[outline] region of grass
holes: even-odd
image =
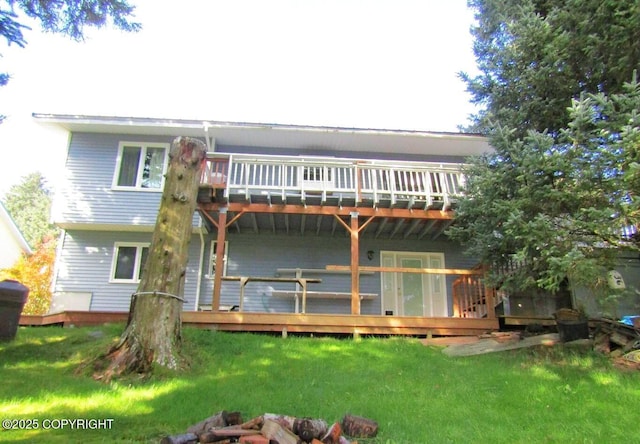
[[[447,358],[438,347],[425,347],[415,339],[391,338],[344,339],[270,336],[185,329],[185,354],[190,357],[190,369],[180,374],[161,372],[146,380],[132,378],[106,384],[92,380],[89,369],[77,372],[82,363],[105,351],[122,331],[122,325],[110,325],[98,328],[21,328],[14,342],[0,343],[0,419],[39,420],[38,430],[0,430],[0,442],[88,442],[157,443],[164,435],[184,433],[187,427],[220,410],[237,410],[247,419],[266,412],[320,418],[330,422],[339,421],[346,412],[379,421],[379,437],[359,443],[574,443],[629,442],[637,427],[637,411],[640,406],[640,372],[621,372],[599,355],[562,349],[527,349],[463,358]],[[42,425],[61,427],[61,419],[113,419],[111,429],[81,430],[68,427],[44,430]]]

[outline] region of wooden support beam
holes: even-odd
[[[484,270],[472,269],[450,269],[444,268],[440,269],[436,268],[412,268],[390,267],[359,266],[358,269],[361,272],[388,272],[411,273],[432,274],[455,275],[480,275],[484,274]],[[334,271],[346,271],[351,270],[351,267],[346,265],[327,265],[325,270]]]
[[[274,214],[269,214],[270,222],[273,234],[276,234],[276,231],[275,218]]]
[[[407,239],[410,234],[416,229],[420,222],[420,221],[421,220],[417,219],[413,221],[409,227],[405,232],[403,235],[403,239]]]
[[[453,223],[453,219],[449,221],[444,221],[441,225],[441,226],[433,235],[431,239],[435,240],[446,231],[446,229]]]
[[[393,238],[403,225],[404,223],[404,219],[398,219],[396,222],[396,223],[393,230],[390,235],[390,238]]]
[[[344,222],[340,216],[334,214],[334,216],[335,220],[341,224],[347,231],[348,232],[350,232],[351,228],[351,227]]]
[[[289,234],[290,227],[289,220],[289,215],[287,214],[284,215],[285,227],[286,233]]]
[[[244,215],[245,213],[243,210],[230,219],[224,226],[227,228],[238,221],[238,219]]]
[[[259,229],[257,220],[256,213],[251,213],[254,233],[258,234],[259,233]]]
[[[377,238],[378,238],[380,234],[381,234],[389,220],[389,219],[390,218],[386,217],[384,218],[383,218],[377,229],[374,237]]]
[[[358,230],[361,232],[374,220],[376,216],[370,216],[369,219],[368,219],[361,225],[360,226]]]
[[[437,221],[432,219],[433,220],[429,220],[426,222],[424,227],[418,236],[418,239],[422,239],[426,234],[428,234]]]
[[[317,218],[316,223],[316,236],[319,236],[320,234],[321,227],[322,223],[322,217],[324,216],[318,215],[315,217]]]
[[[350,231],[351,239],[351,315],[360,315],[359,280],[360,282],[359,263],[359,215],[357,212],[352,212],[351,217]]]
[[[331,233],[333,237],[335,235],[335,231],[337,227],[338,221],[339,218],[334,218],[332,222],[332,228]]]
[[[218,226],[218,222],[206,211],[199,209],[198,208],[199,213],[210,222],[212,223],[212,225],[216,227],[217,230]]]
[[[224,249],[226,237],[226,226],[227,212],[226,208],[221,208],[220,210],[218,219],[219,225],[217,236],[216,259],[216,265],[214,279],[214,287],[212,301],[212,312],[219,312],[223,269],[224,267],[224,257],[225,251]]]
[[[276,213],[285,214],[312,214],[349,216],[353,212],[358,212],[360,217],[367,217],[371,216],[395,218],[416,219],[427,219],[448,220],[454,218],[454,211],[428,210],[421,210],[401,208],[346,207],[311,205],[275,204],[271,205],[264,203],[245,203],[233,202],[225,205],[229,211],[234,212]],[[216,211],[224,205],[217,203],[201,203],[199,207],[206,211]]]

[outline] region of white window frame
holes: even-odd
[[[118,152],[114,174],[112,182],[112,189],[119,190],[153,192],[161,192],[163,191],[168,164],[169,143],[141,142],[134,142],[120,141],[118,148]],[[144,160],[146,157],[146,151],[150,148],[160,148],[164,149],[164,160],[161,183],[159,187],[155,188],[142,187],[144,164]],[[120,175],[123,158],[123,152],[125,147],[138,147],[142,150],[138,162],[137,175],[135,185],[131,186],[126,186],[118,185],[118,180]]]
[[[214,279],[215,275],[214,267],[216,262],[216,254],[217,240],[212,240],[211,242],[209,260],[209,264],[206,277],[209,279]],[[225,241],[224,246],[223,269],[222,276],[227,276],[228,252],[228,241]]]
[[[150,248],[150,242],[115,242],[113,252],[112,263],[109,282],[112,283],[140,283],[139,275],[140,277],[141,268],[142,252],[143,248]],[[118,255],[120,247],[135,247],[136,249],[134,268],[134,275],[133,279],[119,279],[115,277]]]

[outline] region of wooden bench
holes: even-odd
[[[280,276],[282,274],[294,274],[297,276],[302,276],[302,274],[341,274],[350,275],[352,271],[348,270],[328,270],[325,268],[320,269],[314,268],[278,268],[276,271],[276,276]],[[360,271],[359,273],[362,275],[372,275],[375,273],[370,271]]]
[[[310,291],[303,292],[299,291],[291,291],[273,290],[271,294],[273,297],[282,298],[294,298],[295,306],[295,313],[299,313],[299,298],[302,297],[302,313],[306,313],[306,298],[325,299],[331,299],[335,300],[339,299],[346,300],[351,300],[351,293],[343,292]],[[360,300],[366,300],[374,299],[379,295],[372,293],[360,293]]]
[[[219,307],[219,311],[224,312],[229,312],[238,311],[239,306],[237,305],[220,305]],[[199,305],[198,307],[198,311],[212,311],[212,305],[208,304],[203,304],[205,305]]]
[[[273,282],[280,283],[284,282],[289,283],[297,283],[302,288],[303,304],[303,311],[306,299],[307,287],[307,283],[320,283],[322,279],[296,277],[292,278],[274,277],[237,276],[224,276],[221,280],[228,281],[240,281],[240,294],[239,311],[243,312],[244,292],[245,287],[248,282]]]

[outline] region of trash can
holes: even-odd
[[[29,291],[27,287],[16,281],[10,280],[5,280],[0,282],[0,341],[9,341],[14,339],[16,334],[19,322],[20,316],[27,299]]]

